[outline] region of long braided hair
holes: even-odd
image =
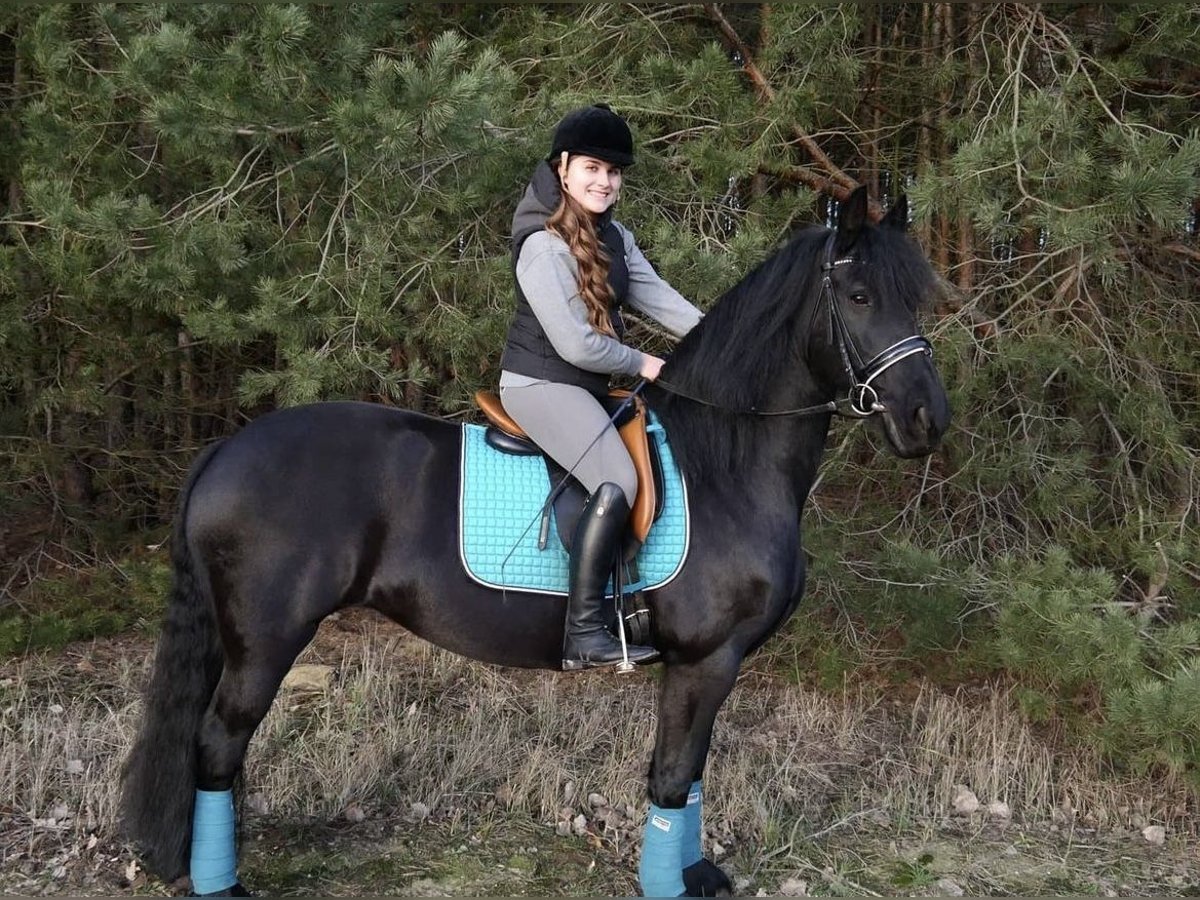
[[[579,292],[587,309],[589,323],[597,332],[616,337],[609,312],[614,293],[608,280],[610,265],[608,253],[597,233],[594,217],[569,195],[564,187],[559,205],[546,221],[546,229],[565,241],[577,263]],[[561,179],[564,175],[568,155],[564,152],[560,158],[558,172]]]

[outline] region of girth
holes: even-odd
[[[644,401],[636,396],[614,423],[632,460],[638,475],[638,494],[631,510],[629,530],[634,543],[626,548],[626,558],[644,542],[652,524],[662,512],[663,490],[663,476],[655,442],[649,439],[646,431],[647,417]],[[562,483],[567,474],[566,470],[543,452],[505,411],[496,392],[478,391],[475,395],[476,402],[490,423],[485,438],[488,444],[499,451],[521,455],[543,455],[548,469],[552,491]],[[553,506],[559,535],[564,546],[569,550],[575,527],[588,493],[572,476],[554,498]],[[611,416],[629,396],[630,391],[616,390],[600,401]],[[544,543],[545,523],[540,540]]]

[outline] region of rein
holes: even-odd
[[[932,347],[924,336],[917,334],[904,338],[877,354],[865,363],[840,310],[830,275],[839,266],[859,261],[851,257],[832,259],[836,235],[833,231],[825,243],[821,293],[813,312],[812,321],[816,320],[823,304],[827,305],[830,332],[835,337],[842,363],[850,385],[845,398],[805,407],[779,410],[760,410],[756,405],[743,409],[733,409],[693,395],[670,383],[658,378],[653,384],[669,393],[700,404],[734,414],[764,417],[781,416],[805,416],[832,413],[852,418],[866,418],[886,410],[871,382],[887,370],[904,359],[917,354],[932,356]]]
[[[777,416],[803,416],[839,412],[838,401],[830,401],[812,406],[800,408],[780,410],[760,410],[754,406],[744,409],[734,409],[709,401],[686,392],[674,385],[661,379],[657,379],[652,383],[667,392],[702,405],[730,413],[741,415],[752,415],[764,417]]]

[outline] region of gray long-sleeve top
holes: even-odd
[[[579,368],[598,373],[638,375],[644,354],[612,337],[598,332],[588,322],[586,306],[578,290],[577,263],[565,241],[544,229],[530,235],[522,246],[516,266],[516,276],[523,292],[558,355]],[[682,337],[702,319],[702,313],[659,276],[637,245],[632,233],[619,223],[614,223],[622,235],[629,280],[626,302],[662,325],[676,337]]]

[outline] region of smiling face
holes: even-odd
[[[564,190],[583,208],[594,215],[599,216],[608,210],[616,201],[622,180],[622,168],[613,164],[590,156],[578,155],[569,157],[565,172],[560,171]]]

